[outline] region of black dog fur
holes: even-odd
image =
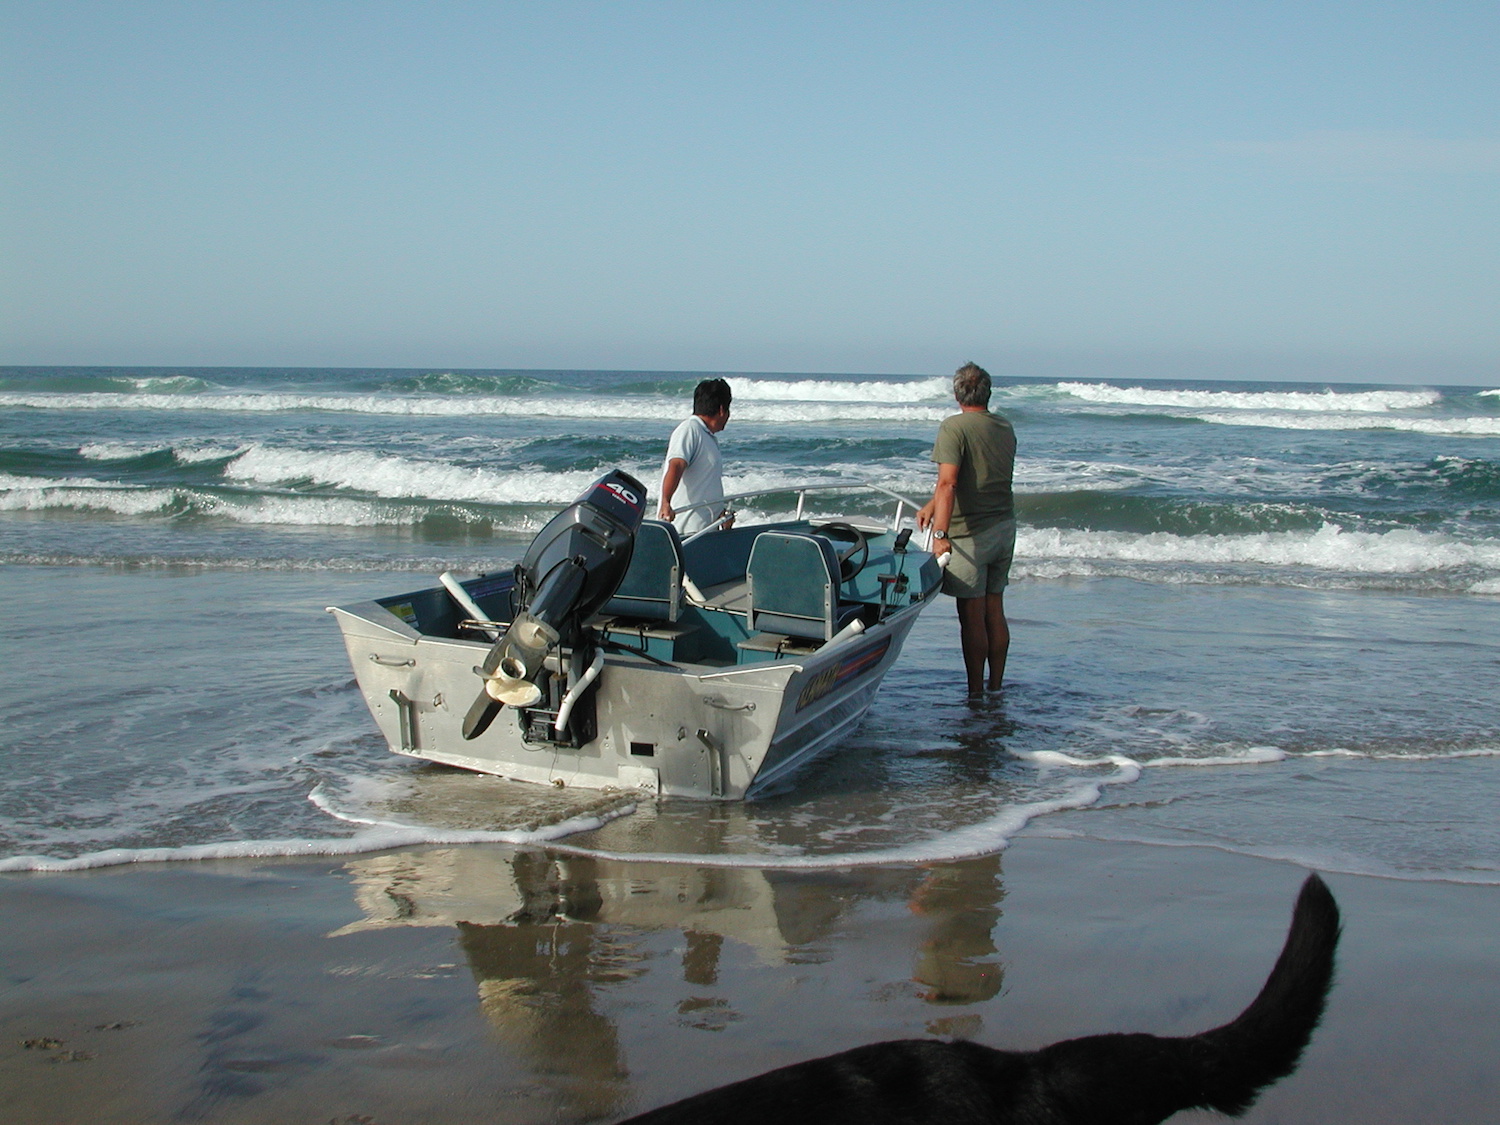
[[[1292,1072],[1320,1019],[1331,983],[1340,928],[1338,907],[1321,878],[1311,874],[1302,886],[1284,948],[1259,995],[1233,1022],[1197,1035],[1172,1039],[1143,1034],[1107,1034],[1062,1041],[1033,1052],[1000,1051],[973,1043],[914,1040],[882,1042],[784,1067],[641,1114],[621,1125],[972,1125],[1152,1125],[1183,1109],[1206,1108],[1236,1117],[1249,1108],[1264,1087]]]

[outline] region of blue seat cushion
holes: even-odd
[[[681,611],[682,597],[683,551],[678,531],[669,523],[647,519],[636,533],[631,561],[618,589],[599,611],[605,615],[652,621],[676,621]]]
[[[747,567],[750,589],[749,627],[753,631],[773,632],[798,637],[827,640],[836,632],[836,614],[839,583],[839,563],[832,544],[824,537],[798,532],[763,532],[755,540]]]

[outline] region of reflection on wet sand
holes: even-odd
[[[930,920],[931,927],[917,954],[914,978],[928,987],[923,997],[932,1004],[957,1005],[979,1003],[997,995],[1003,982],[1003,967],[994,959],[997,952],[991,935],[1000,915],[999,901],[1003,894],[998,854],[932,867],[909,899],[910,910]],[[942,1021],[937,1028],[929,1024],[936,1034],[962,1034]]]
[[[672,974],[691,989],[673,1000],[676,1026],[705,1031],[720,1031],[742,1018],[734,997],[720,986],[725,950],[738,946],[762,967],[795,967],[799,973],[834,959],[860,907],[877,901],[921,923],[912,929],[907,994],[940,1006],[976,1005],[998,995],[1003,973],[992,938],[1003,894],[997,855],[928,867],[805,871],[734,867],[707,868],[475,846],[397,852],[351,859],[347,866],[364,917],[337,934],[390,926],[454,926],[475,979],[481,1008],[500,1041],[570,1113],[586,1118],[619,1112],[629,1094],[628,1049],[610,1012],[619,987],[663,968],[661,934],[679,934]],[[930,1035],[971,1035],[981,1026],[978,1012],[942,1015],[926,1023]]]
[[[593,1004],[596,990],[642,971],[643,956],[628,930],[595,924],[602,901],[592,880],[556,882],[548,857],[522,854],[515,859],[516,884],[526,899],[507,924],[457,922],[461,944],[476,980],[482,1012],[503,1043],[526,1062],[537,1079],[553,1089],[564,1107],[587,1119],[614,1113],[628,1094],[627,1073],[615,1025]]]

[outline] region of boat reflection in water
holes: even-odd
[[[623,1112],[631,1095],[630,1062],[660,1064],[667,1036],[720,1031],[765,1017],[767,1037],[818,1033],[810,1027],[786,1028],[801,1018],[775,996],[856,987],[855,999],[910,1005],[905,1034],[973,1034],[983,1022],[978,1012],[933,1014],[930,1006],[975,1005],[998,995],[1003,973],[991,936],[1002,895],[997,856],[924,867],[815,870],[700,866],[469,846],[403,851],[351,859],[347,865],[364,918],[336,934],[393,926],[453,926],[474,977],[482,1012],[507,1050],[567,1113],[586,1118]],[[865,949],[867,923],[880,946]]]

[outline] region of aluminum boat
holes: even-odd
[[[618,469],[605,476],[547,524],[515,569],[463,579],[445,573],[434,587],[329,609],[340,625],[360,689],[381,732],[397,754],[524,781],[594,789],[631,788],[654,795],[715,800],[741,800],[778,783],[852,732],[866,713],[918,615],[937,595],[942,568],[930,552],[913,542],[915,502],[861,481],[822,482],[728,497],[729,506],[771,497],[797,500],[793,517],[744,526],[719,523],[684,540],[671,523],[645,519],[646,488]],[[847,498],[858,489],[861,512],[885,511],[831,520],[804,517],[809,496]]]

